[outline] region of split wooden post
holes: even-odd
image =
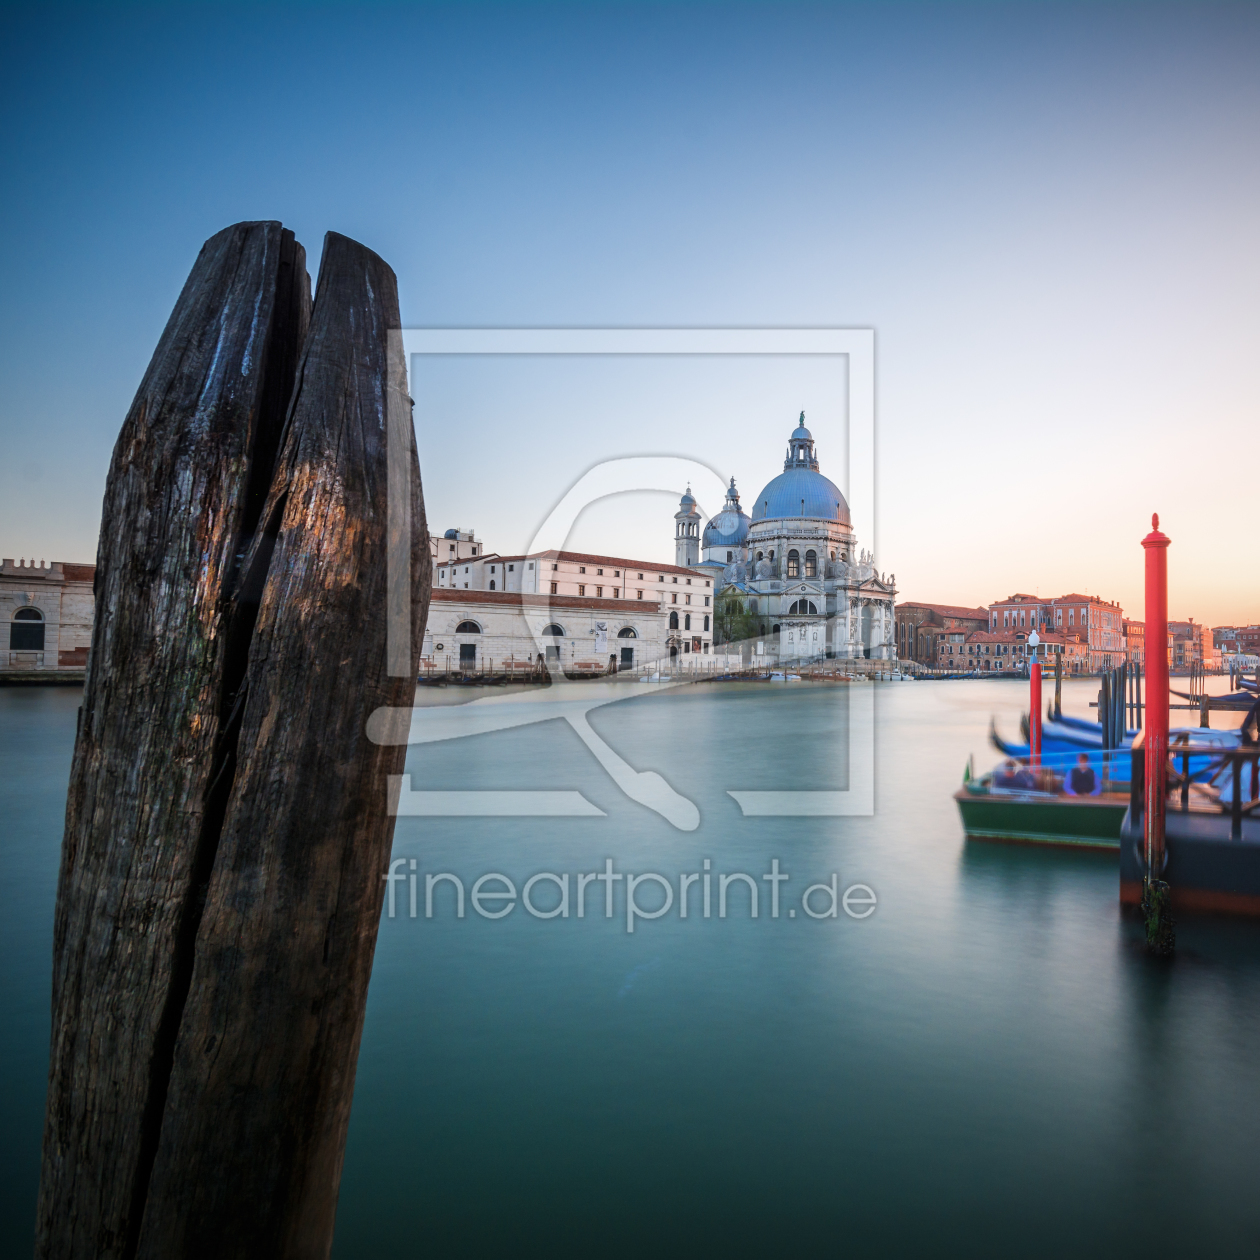
[[[174,573],[165,598],[198,611],[209,598],[222,665],[211,683],[177,674],[163,652],[181,653],[174,634],[152,648],[165,689],[139,693],[114,655],[93,653],[87,696],[159,723],[153,740],[209,724],[214,757],[200,744],[201,773],[173,804],[158,752],[108,744],[110,756],[156,819],[148,838],[179,878],[159,887],[116,878],[104,890],[82,889],[84,873],[129,842],[143,813],[96,808],[67,838],[58,914],[58,974],[80,975],[93,933],[123,940],[90,973],[96,990],[73,1007],[58,989],[38,1252],[51,1257],[323,1257],[329,1253],[363,1016],[393,827],[386,784],[403,769],[405,745],[374,745],[365,734],[372,711],[411,705],[430,574],[419,475],[405,382],[395,278],[380,258],[353,242],[330,233],[321,263],[319,288],[274,469],[240,465],[242,484],[264,486],[253,536],[236,538],[229,555],[240,567],[205,594],[195,569]],[[75,1092],[76,1052],[91,1061],[88,1021],[97,1010],[129,1030],[110,1075],[144,1082],[120,1099],[109,1079]],[[149,967],[175,977],[161,991],[136,993],[121,965],[121,948],[145,949]],[[387,588],[391,528],[410,544],[401,600]],[[390,672],[387,609],[405,607],[404,668]],[[134,475],[135,448],[121,439],[110,489]],[[71,802],[100,791],[77,756]],[[390,503],[391,443],[403,469],[404,505]],[[62,930],[63,908],[90,899],[90,922]],[[94,1138],[104,1122],[131,1133],[130,1146]],[[191,324],[214,329],[218,318],[211,302]],[[215,447],[185,457],[220,469]],[[174,808],[186,802],[197,826],[180,827]],[[174,922],[158,939],[151,922],[165,912]],[[116,590],[121,605],[133,598],[123,575]]]

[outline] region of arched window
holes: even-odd
[[[708,615],[704,615],[704,620],[703,629],[708,632],[710,628],[710,620]]]
[[[455,634],[477,634],[481,633],[481,629],[479,625],[472,621],[466,620],[461,622],[456,626]]]
[[[689,631],[691,628],[691,615],[686,613],[684,620],[684,629]]]
[[[775,635],[780,634],[780,625],[776,624],[772,626],[771,633]]]
[[[787,562],[787,577],[792,578],[800,576],[800,560],[799,553],[795,548],[788,551]]]
[[[618,638],[626,638],[630,639],[637,638],[637,633],[633,627],[628,626],[621,629],[618,633]]]
[[[45,646],[45,627],[43,615],[36,608],[20,608],[15,612],[10,632],[10,650],[23,651],[43,651]]]
[[[762,551],[758,551],[756,557],[759,562],[764,558],[764,554]]]
[[[670,612],[669,623],[669,629],[676,630],[679,628],[679,621],[677,612]]]
[[[813,577],[817,576],[817,553],[813,550],[807,550],[805,560],[805,577]]]
[[[817,615],[817,607],[812,601],[801,599],[794,602],[789,609],[789,615]]]
[[[496,584],[494,579],[491,579],[489,583],[489,590],[496,590]]]
[[[565,633],[560,625],[552,623],[543,629],[542,634],[557,637],[563,637]]]

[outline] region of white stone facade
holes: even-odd
[[[781,658],[834,657],[891,660],[897,658],[894,624],[895,578],[877,572],[868,553],[859,550],[842,493],[820,473],[812,437],[802,417],[790,438],[783,473],[769,483],[754,505],[751,519],[743,514],[733,480],[723,510],[712,519],[703,536],[704,559],[696,568],[714,576],[715,595],[737,598],[757,621],[761,634],[778,635]]]
[[[85,669],[91,640],[94,611],[93,579],[95,566],[60,562],[18,562],[5,558],[0,566],[0,672],[15,675],[68,672],[78,675]]]
[[[568,673],[606,673],[632,669],[670,658],[669,612],[657,601],[632,602],[527,593],[434,589],[422,645],[422,672],[454,673],[459,671],[529,673],[541,668]]]
[[[715,574],[679,566],[594,554],[549,550],[530,555],[504,556],[494,553],[437,566],[434,591],[446,591],[527,594],[571,599],[608,601],[621,616],[635,617],[653,610],[662,614],[674,656],[709,655],[712,651]]]

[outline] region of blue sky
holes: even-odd
[[[1251,5],[553,5],[6,8],[0,18],[4,167],[0,376],[0,551],[9,556],[91,559],[108,455],[135,387],[201,241],[240,218],[279,218],[298,233],[316,267],[323,232],[333,228],[368,243],[396,268],[405,322],[441,326],[860,326],[877,330],[879,410],[878,563],[897,572],[903,598],[985,603],[1016,590],[1086,589],[1140,608],[1141,538],[1155,509],[1171,535],[1172,614],[1210,621],[1260,620],[1260,567],[1247,558],[1254,524],[1238,480],[1254,465],[1260,379],[1260,10]],[[414,389],[426,495],[435,527],[470,526],[498,550],[518,548],[575,476],[596,460],[627,453],[689,454],[738,477],[748,502],[777,469],[786,432],[801,408],[810,413],[824,463],[844,442],[836,365],[787,361],[733,364],[436,362]],[[649,495],[592,509],[573,538],[578,546],[669,557],[673,504]]]

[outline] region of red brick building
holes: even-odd
[[[1241,654],[1252,655],[1260,655],[1260,625],[1254,625],[1235,627],[1217,627],[1212,630],[1214,646],[1218,653],[1233,655]]]
[[[902,602],[895,606],[895,631],[898,657],[903,660],[911,660],[934,666],[943,654],[940,648],[965,644],[968,634],[987,628],[989,619],[988,609],[982,608],[913,602]]]
[[[1212,631],[1206,626],[1196,623],[1191,618],[1186,621],[1170,621],[1171,650],[1169,662],[1173,668],[1189,669],[1195,666],[1211,667],[1218,654],[1214,646]]]

